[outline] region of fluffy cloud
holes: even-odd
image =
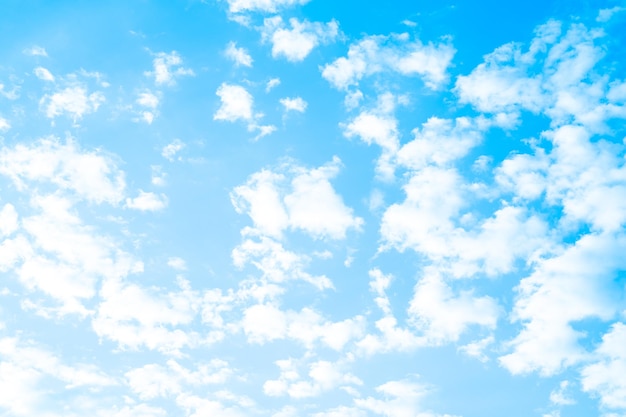
[[[229,10],[231,13],[254,12],[265,12],[274,13],[281,9],[307,3],[309,0],[227,0],[229,6]]]
[[[258,120],[264,116],[260,113],[253,113],[253,97],[244,87],[226,83],[222,83],[215,94],[220,98],[221,104],[219,108],[215,113],[213,117],[214,120],[233,122],[240,120],[247,122],[248,131],[257,131],[259,132],[255,140],[272,133],[276,128],[272,125],[259,125]]]
[[[271,18],[265,19],[264,26],[262,30],[263,38],[271,42],[272,46],[272,56],[276,58],[281,56],[292,62],[298,62],[304,60],[317,45],[332,42],[338,35],[338,24],[334,20],[325,24],[317,22],[299,21],[295,17],[289,20],[290,29],[286,27],[281,17],[277,16]]]
[[[229,42],[226,48],[225,53],[226,57],[234,62],[236,65],[241,66],[252,67],[253,60],[245,48],[241,48],[237,47],[235,42]]]
[[[623,375],[626,375],[626,354],[623,348],[626,344],[626,326],[622,323],[615,323],[607,333],[602,337],[602,341],[596,350],[597,360],[593,363],[584,367],[581,373],[582,381],[582,387],[584,391],[599,395],[601,404],[605,407],[622,411],[626,410],[626,380]]]
[[[56,137],[42,139],[29,145],[21,144],[10,147],[4,147],[0,149],[0,173],[10,178],[19,190],[30,190],[31,184],[53,184],[61,189],[73,192],[75,196],[98,203],[107,202],[111,204],[116,204],[122,200],[125,189],[124,173],[117,166],[113,157],[99,150],[93,151],[82,150],[74,140],[69,139],[64,143],[60,142]]]
[[[289,165],[283,168],[284,173],[276,173],[264,170],[252,175],[246,185],[236,187],[230,197],[238,212],[247,212],[254,222],[256,229],[271,236],[279,237],[286,228],[303,230],[315,238],[343,239],[349,229],[359,229],[363,222],[361,218],[353,216],[352,210],[344,205],[341,197],[335,191],[330,182],[339,172],[341,161],[335,157],[330,163],[310,170],[296,165]]]
[[[156,53],[153,62],[153,71],[146,71],[145,75],[149,77],[153,77],[156,85],[173,85],[176,83],[176,79],[183,76],[194,76],[194,71],[182,66],[183,61],[177,51],[173,51],[169,53],[162,52]]]
[[[11,127],[9,121],[4,118],[0,116],[0,132],[4,132],[10,129]]]
[[[146,192],[140,189],[138,196],[133,198],[126,198],[126,205],[128,208],[143,211],[158,211],[163,209],[167,207],[168,201],[167,197],[164,194],[158,195],[152,192]]]
[[[386,36],[368,36],[350,46],[346,57],[342,57],[325,66],[322,71],[322,76],[338,89],[344,89],[357,84],[365,77],[384,72],[393,72],[408,76],[417,75],[421,77],[427,87],[436,89],[446,82],[448,77],[446,71],[456,50],[450,44],[446,43],[435,44],[431,43],[425,45],[418,40],[410,41],[407,33],[398,35]]]
[[[48,69],[47,69],[43,67],[36,67],[33,72],[39,79],[46,81],[54,82],[55,78]]]
[[[279,100],[280,104],[285,108],[285,111],[294,111],[298,112],[303,113],[305,112],[308,105],[308,103],[300,97],[296,97],[294,98],[283,98]]]
[[[50,95],[46,94],[40,99],[40,105],[48,118],[54,118],[65,113],[75,121],[83,117],[83,115],[95,112],[105,100],[104,95],[100,92],[96,92],[89,94],[85,86],[73,86],[64,89]]]

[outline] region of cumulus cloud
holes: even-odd
[[[52,119],[60,115],[65,114],[73,119],[75,122],[86,114],[95,112],[105,100],[104,95],[100,92],[88,93],[86,86],[79,85],[65,88],[52,94],[47,94],[42,97],[40,101],[40,105],[47,117]]]
[[[131,209],[142,211],[158,211],[163,209],[167,207],[168,201],[167,197],[163,194],[158,195],[152,192],[146,192],[140,189],[137,197],[131,198],[126,198],[126,206]]]
[[[229,5],[229,10],[231,13],[254,12],[274,13],[281,9],[307,3],[311,0],[227,0]]]
[[[346,57],[342,57],[323,67],[322,76],[336,88],[344,90],[353,85],[357,85],[361,79],[378,73],[391,72],[409,76],[416,75],[421,77],[427,87],[433,89],[441,87],[448,79],[447,70],[456,50],[448,43],[444,42],[436,44],[431,43],[425,44],[418,40],[411,41],[408,34],[386,36],[368,36],[350,46]]]
[[[280,16],[265,19],[262,34],[264,39],[272,43],[272,55],[274,58],[283,57],[292,62],[298,62],[304,60],[316,46],[334,41],[339,34],[338,23],[334,20],[325,24],[317,22],[310,22],[305,20],[301,22],[295,18],[289,19],[289,29],[285,24]]]
[[[11,126],[8,120],[0,116],[0,132],[4,132],[10,129],[11,127]]]
[[[308,103],[300,97],[296,97],[294,98],[283,98],[279,100],[280,104],[284,107],[285,111],[294,111],[298,112],[303,113],[305,112],[308,105]]]
[[[242,121],[246,122],[248,131],[253,132],[258,132],[255,140],[270,134],[276,130],[276,127],[272,125],[263,125],[259,124],[259,120],[263,117],[263,113],[255,113],[253,109],[254,100],[252,96],[243,86],[225,83],[222,83],[215,93],[220,98],[221,104],[217,111],[213,115],[214,120],[231,122]]]
[[[225,52],[226,57],[234,62],[236,65],[241,66],[252,67],[253,60],[246,49],[244,48],[237,47],[236,43],[231,41],[227,46]]]
[[[175,159],[176,161],[176,156],[181,150],[185,148],[186,144],[179,139],[174,139],[172,142],[162,148],[161,155],[172,163]],[[180,161],[180,156],[179,159]]]
[[[43,67],[36,67],[33,72],[37,78],[38,78],[44,81],[54,82],[55,78],[49,70]]]
[[[359,229],[363,222],[362,218],[353,216],[353,210],[345,206],[341,197],[335,191],[330,182],[339,172],[341,161],[335,157],[331,162],[318,168],[308,169],[296,165],[288,166],[279,173],[264,170],[252,175],[245,185],[236,187],[231,195],[232,202],[240,213],[246,212],[252,219],[256,229],[271,236],[279,237],[286,228],[303,230],[315,238],[343,239],[349,229]]]
[[[176,79],[185,76],[191,76],[195,75],[193,70],[182,67],[183,61],[177,51],[173,51],[169,53],[161,52],[154,54],[155,57],[153,61],[153,71],[146,71],[145,75],[149,77],[153,77],[156,85],[173,85],[176,83]]]

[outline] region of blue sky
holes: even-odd
[[[202,417],[206,416],[331,417],[527,417],[626,416],[626,136],[626,69],[623,57],[626,4],[618,1],[550,1],[513,4],[491,1],[394,2],[305,0],[107,1],[5,1],[0,10],[0,416]]]

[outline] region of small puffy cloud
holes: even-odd
[[[179,139],[173,139],[175,140],[162,148],[161,155],[172,163],[176,159],[176,155],[187,145]]]
[[[607,22],[616,14],[620,12],[626,11],[625,7],[616,6],[612,8],[603,9],[599,10],[598,15],[596,18],[596,21],[601,22]]]
[[[213,116],[214,120],[220,120],[232,122],[239,120],[251,120],[253,117],[253,112],[252,108],[253,104],[253,97],[243,86],[222,83],[216,92],[216,95],[221,99],[221,105],[220,107]]]
[[[167,207],[168,201],[167,197],[163,194],[159,195],[151,192],[144,192],[143,190],[139,190],[138,196],[133,198],[126,198],[126,206],[131,209],[142,211],[158,211],[163,209]]]
[[[281,9],[307,3],[311,0],[227,0],[229,6],[229,10],[231,13],[254,12],[259,12],[274,13]]]
[[[626,411],[626,380],[623,375],[626,375],[626,353],[624,349],[626,345],[626,324],[618,322],[613,324],[610,330],[602,336],[602,341],[596,350],[597,360],[583,368],[581,372],[581,381],[583,391],[600,396],[600,402],[604,407],[621,412]]]
[[[153,71],[146,71],[145,75],[154,78],[156,85],[173,85],[176,83],[176,79],[183,76],[191,76],[195,75],[193,70],[186,68],[182,66],[183,61],[178,52],[173,51],[169,53],[162,52],[156,53],[153,62]]]
[[[602,234],[589,234],[584,236],[557,256],[542,260],[531,275],[521,280],[517,289],[518,294],[513,313],[513,319],[522,322],[524,327],[508,345],[512,352],[500,357],[500,364],[514,374],[524,374],[537,371],[544,375],[553,375],[568,367],[587,359],[588,355],[579,342],[585,335],[572,327],[573,323],[590,318],[608,320],[619,311],[620,303],[612,280],[615,272],[626,267],[626,263],[621,255],[626,248],[626,238]]]
[[[33,72],[37,78],[41,79],[41,80],[53,82],[55,78],[48,69],[47,69],[43,67],[36,67]]]
[[[334,20],[325,24],[317,22],[310,22],[305,20],[301,22],[295,18],[289,20],[290,30],[285,24],[280,16],[276,16],[271,18],[265,19],[262,31],[263,39],[268,40],[272,45],[272,55],[274,58],[283,57],[292,62],[298,62],[304,60],[316,46],[334,41],[339,34],[338,23]]]
[[[353,85],[357,85],[364,77],[383,72],[394,72],[403,75],[419,75],[428,88],[437,89],[448,80],[447,70],[456,50],[448,43],[435,44],[431,43],[425,45],[418,40],[410,41],[407,34],[388,36],[369,36],[350,46],[347,57],[342,57],[323,67],[321,75],[336,88],[344,90]]]
[[[154,109],[158,107],[159,103],[159,97],[148,90],[147,92],[139,93],[135,103],[147,108]]]
[[[105,100],[104,95],[100,92],[96,92],[89,94],[87,90],[84,86],[68,87],[55,93],[44,95],[40,101],[40,105],[44,111],[47,117],[52,119],[60,115],[65,114],[72,118],[75,121],[83,117],[82,116],[96,111]]]
[[[453,416],[433,413],[425,410],[421,403],[424,397],[430,392],[430,387],[407,380],[399,380],[397,381],[391,381],[376,387],[376,391],[384,397],[381,399],[372,397],[362,398],[358,398],[354,400],[357,407],[373,412],[374,414],[381,415],[388,417],[411,417],[415,416],[426,417],[451,417]]]
[[[268,92],[270,91],[279,85],[280,85],[281,82],[279,78],[272,78],[266,83],[266,87],[265,91]]]
[[[252,67],[253,60],[245,48],[241,48],[237,47],[235,42],[229,42],[226,48],[225,53],[226,57],[233,61],[236,65],[241,66]]]
[[[187,266],[185,260],[179,257],[172,257],[168,259],[167,265],[172,268],[179,271],[183,271],[187,270]]]
[[[299,229],[305,231],[315,238],[343,239],[349,229],[359,229],[363,223],[362,218],[353,216],[353,210],[345,206],[341,197],[334,189],[329,181],[339,173],[341,161],[335,157],[331,162],[318,168],[308,169],[295,165],[285,167],[284,173],[275,173],[265,170],[257,173],[250,177],[246,184],[235,188],[230,197],[239,213],[246,212],[254,222],[255,228],[270,236],[279,237],[286,228]]]
[[[491,330],[495,329],[500,312],[500,308],[495,300],[488,296],[476,296],[469,292],[462,292],[458,295],[454,294],[452,290],[435,271],[429,271],[417,284],[408,310],[411,322],[418,328],[430,344],[436,345],[458,340],[461,335],[471,326],[480,326]]]
[[[293,98],[283,98],[278,101],[282,104],[286,111],[294,111],[298,112],[303,113],[305,112],[308,105],[308,103],[300,97]]]
[[[220,97],[221,104],[219,108],[213,115],[214,120],[233,122],[240,120],[247,122],[247,129],[251,132],[258,132],[255,140],[272,133],[277,129],[272,125],[263,125],[259,124],[259,119],[264,115],[253,112],[253,104],[254,100],[251,94],[242,86],[225,83],[222,83],[216,92],[216,96]]]
[[[138,105],[144,108],[140,110],[139,109],[138,113],[142,120],[149,124],[153,122],[155,117],[159,114],[157,109],[160,103],[159,95],[155,94],[150,91],[145,91],[140,93],[139,93],[135,101],[137,105]]]
[[[36,56],[40,56],[47,57],[48,55],[45,49],[45,48],[35,45],[31,47],[24,49],[23,52],[25,55]]]
[[[7,119],[4,118],[0,116],[0,132],[3,132],[8,130],[12,127],[11,126]]]
[[[51,183],[64,190],[71,190],[78,196],[97,203],[106,202],[114,204],[122,200],[125,189],[124,173],[119,170],[114,160],[104,152],[83,150],[71,139],[62,144],[57,138],[50,138],[40,140],[30,145],[19,144],[13,147],[5,147],[0,149],[0,173],[9,177],[20,190],[28,190],[40,183]]]
[[[15,208],[12,204],[8,203],[1,208],[0,213],[0,237],[8,236],[15,232],[18,228],[18,216],[17,212]]]

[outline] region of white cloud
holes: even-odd
[[[471,326],[480,326],[491,330],[495,329],[500,312],[500,308],[495,300],[488,296],[477,297],[470,291],[463,291],[457,296],[436,272],[426,270],[423,278],[417,283],[408,311],[410,322],[422,332],[428,343],[436,345],[458,340],[461,335]]]
[[[314,397],[318,396],[324,392],[334,389],[341,385],[363,385],[362,381],[353,375],[345,371],[343,364],[320,360],[310,364],[308,375],[311,380],[304,380],[300,378],[298,370],[299,364],[293,359],[275,361],[281,372],[279,379],[266,381],[263,386],[265,394],[271,396],[279,396],[288,395],[295,399]]]
[[[40,79],[46,81],[54,82],[55,78],[48,69],[47,69],[43,67],[36,67],[33,72]]]
[[[89,94],[84,86],[73,86],[64,89],[50,95],[46,94],[40,99],[40,106],[44,109],[45,113],[48,118],[54,118],[65,113],[75,121],[83,117],[83,115],[95,112],[105,100],[104,95],[99,91]]]
[[[551,403],[559,406],[566,405],[572,405],[576,403],[576,402],[567,392],[570,388],[572,384],[566,380],[560,382],[558,389],[553,390],[550,394],[550,399]]]
[[[25,55],[36,56],[40,56],[47,57],[48,55],[45,49],[45,48],[35,45],[31,47],[24,49],[23,52]]]
[[[254,12],[263,12],[274,13],[281,9],[298,5],[306,4],[309,0],[227,0],[229,5],[229,10],[231,13]]]
[[[265,91],[268,92],[270,91],[279,85],[280,85],[281,82],[279,78],[272,78],[267,82]]]
[[[249,121],[253,119],[253,97],[243,86],[222,83],[216,92],[216,96],[220,97],[221,103],[220,107],[213,116],[214,120],[220,120],[232,122],[239,120]]]
[[[141,399],[150,400],[155,398],[175,396],[183,393],[186,386],[204,386],[218,384],[222,385],[233,376],[233,371],[225,361],[214,359],[207,363],[194,364],[193,370],[187,369],[174,360],[169,358],[164,366],[157,364],[149,364],[142,367],[133,369],[124,374],[132,391],[138,394]]]
[[[585,335],[572,327],[572,323],[589,318],[610,319],[620,310],[616,292],[612,288],[613,277],[617,270],[624,269],[626,265],[621,254],[626,248],[626,237],[603,234],[589,234],[583,236],[573,245],[564,249],[559,255],[541,261],[530,276],[521,280],[517,289],[518,294],[512,318],[523,323],[523,330],[507,345],[514,351],[499,358],[501,364],[512,373],[520,374],[538,371],[543,375],[552,375],[589,357],[578,341]]]
[[[428,88],[437,89],[447,81],[447,69],[455,52],[454,48],[447,43],[431,44],[424,45],[418,40],[411,42],[407,34],[387,36],[368,36],[350,46],[347,57],[342,57],[325,66],[322,71],[322,76],[335,87],[344,90],[353,85],[357,85],[361,79],[374,74],[384,72],[394,72],[404,75],[416,75],[420,76]]]
[[[226,48],[225,53],[226,57],[233,61],[236,65],[241,66],[252,67],[253,60],[245,48],[238,48],[235,42],[229,42]]]
[[[391,417],[412,417],[416,416],[425,417],[453,417],[445,414],[445,416],[425,411],[421,405],[422,400],[430,390],[427,386],[406,380],[399,380],[397,381],[391,381],[376,387],[376,391],[383,395],[385,399],[379,399],[371,397],[354,399],[355,403],[358,407],[371,411],[376,414]]]
[[[304,60],[317,45],[333,42],[339,33],[338,23],[334,20],[324,24],[317,22],[299,21],[295,17],[289,20],[290,29],[286,28],[281,16],[274,17],[265,19],[262,31],[263,39],[268,40],[272,43],[272,55],[274,58],[283,57],[292,62],[298,62]]]
[[[167,207],[168,201],[167,197],[164,194],[158,195],[152,192],[144,192],[143,190],[139,190],[138,196],[133,198],[126,198],[126,206],[129,208],[142,211],[158,211],[163,209]]]
[[[162,290],[144,288],[138,285],[114,279],[104,281],[100,293],[101,301],[97,308],[97,312],[92,321],[93,330],[100,337],[104,337],[117,343],[121,349],[138,350],[143,347],[170,355],[179,355],[182,348],[188,346],[196,346],[202,343],[199,333],[184,328],[194,320],[200,307],[200,295],[192,290],[186,281],[179,279],[180,290],[166,292]]]
[[[10,129],[11,127],[11,126],[8,120],[0,116],[0,132],[4,132]]]
[[[19,228],[18,217],[17,212],[12,204],[8,203],[1,208],[0,213],[0,236],[2,237],[9,236],[13,233]]]
[[[179,257],[172,257],[168,259],[167,264],[167,265],[176,270],[181,271],[185,271],[187,270],[187,266],[185,260]]]
[[[459,347],[457,350],[469,356],[477,359],[482,362],[486,362],[490,359],[484,352],[487,348],[495,342],[495,338],[493,336],[489,336],[484,338],[467,344]]]
[[[68,139],[64,144],[55,138],[46,138],[28,145],[18,144],[12,148],[6,147],[0,149],[0,173],[9,177],[20,190],[30,190],[30,183],[51,183],[64,190],[73,191],[77,197],[83,198],[98,203],[107,202],[111,204],[116,204],[122,200],[125,189],[124,173],[117,166],[113,158],[100,150],[92,151],[82,150],[74,140]]]
[[[611,329],[602,337],[602,341],[595,352],[597,359],[594,363],[587,365],[582,369],[581,374],[582,389],[586,392],[592,393],[600,397],[600,402],[604,407],[624,412],[626,409],[626,380],[624,376],[626,373],[626,354],[623,347],[626,346],[626,325],[618,322],[612,325]]]
[[[145,76],[154,77],[155,85],[173,85],[176,83],[176,79],[185,76],[191,76],[195,75],[193,70],[186,68],[182,66],[183,61],[177,51],[173,51],[169,53],[162,52],[156,53],[153,62],[154,71],[146,71]]]
[[[138,97],[136,101],[139,105],[153,109],[155,109],[159,104],[159,97],[151,92],[147,91],[142,93],[138,94]]]
[[[601,22],[607,22],[617,13],[625,11],[626,9],[625,7],[615,6],[615,7],[603,9],[600,9],[596,18],[596,21]]]
[[[283,98],[278,101],[282,104],[286,111],[294,111],[298,112],[303,113],[305,112],[308,105],[308,103],[300,97],[293,98]]]
[[[255,228],[272,236],[280,237],[284,228],[301,229],[316,238],[344,239],[348,229],[359,229],[363,223],[362,218],[353,216],[352,209],[345,206],[341,198],[332,187],[329,181],[338,174],[341,162],[336,156],[332,161],[318,168],[310,170],[294,165],[283,167],[284,173],[275,173],[264,170],[252,175],[246,184],[235,188],[230,197],[238,212],[247,212],[255,224]]]
[[[152,167],[151,165],[151,183],[156,186],[162,186],[166,185],[166,183],[167,173],[163,172],[162,167],[157,165],[153,165]]]
[[[172,162],[176,159],[176,155],[187,145],[179,139],[174,139],[172,142],[162,148],[161,155],[165,158]],[[180,160],[180,157],[177,159]]]

